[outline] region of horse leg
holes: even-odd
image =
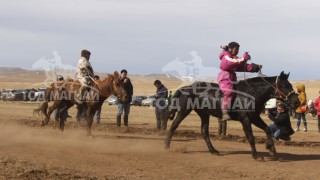
[[[46,115],[45,114],[45,119],[42,123],[42,126],[47,125],[50,119],[50,117],[53,111],[58,107],[59,107],[60,103],[61,105],[60,101],[54,101],[53,105],[48,108],[48,111]]]
[[[223,121],[222,123],[221,119],[218,120],[219,124],[219,128],[218,132],[219,136],[226,136],[227,122],[228,121]]]
[[[272,137],[271,129],[267,125],[260,117],[256,117],[252,122],[255,126],[265,131],[265,132],[267,136],[266,149],[270,150],[269,151],[269,154],[274,157],[276,157],[276,151],[274,143]]]
[[[64,131],[65,123],[67,118],[66,114],[66,110],[67,112],[69,108],[73,106],[72,104],[66,104],[59,112],[60,125],[59,129],[63,132]]]
[[[210,115],[202,111],[197,111],[197,114],[200,116],[201,120],[201,133],[205,141],[210,152],[211,153],[217,155],[221,154],[219,152],[219,151],[214,148],[210,140],[209,135],[209,121]]]
[[[251,147],[251,149],[252,157],[257,160],[263,161],[265,159],[262,157],[258,157],[255,145],[255,141],[252,130],[251,124],[248,118],[244,118],[241,122],[243,127],[243,129],[247,138],[248,141]]]
[[[175,119],[172,124],[169,132],[165,141],[165,149],[170,149],[170,146],[171,140],[175,130],[177,129],[179,125],[182,121],[192,110],[186,110],[184,111],[180,111],[177,113],[177,117]]]
[[[95,108],[94,108],[89,105],[87,107],[87,136],[92,136],[91,133],[91,131],[93,120],[95,113]]]

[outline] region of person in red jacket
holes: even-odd
[[[320,96],[315,100],[314,107],[317,111],[318,119],[318,133],[320,133]],[[320,95],[320,90],[319,93]]]

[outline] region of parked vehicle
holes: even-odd
[[[145,96],[134,96],[133,95],[132,100],[130,104],[136,106],[142,106],[142,101],[148,97]]]
[[[148,96],[147,98],[142,101],[142,106],[155,106],[156,99],[155,96]]]
[[[7,100],[14,101],[22,101],[24,97],[24,95],[22,91],[23,90],[15,90],[11,93],[9,93],[11,94],[7,96]]]
[[[6,101],[10,99],[11,99],[11,97],[13,93],[15,90],[13,89],[3,89],[2,93],[1,94],[1,100]]]
[[[44,101],[45,99],[45,92],[46,88],[38,88],[38,90],[39,91],[35,92],[34,99],[38,101]]]
[[[23,101],[32,101],[36,100],[35,97],[35,93],[38,91],[35,89],[24,89],[22,90],[23,96]]]
[[[117,105],[118,103],[118,98],[115,96],[111,96],[106,100],[109,105]]]

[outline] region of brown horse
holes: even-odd
[[[88,86],[88,92],[86,96],[86,101],[80,104],[76,101],[81,85],[78,81],[74,81],[72,80],[55,82],[51,84],[51,86],[46,89],[45,94],[45,102],[41,104],[39,108],[34,110],[34,114],[43,114],[45,117],[44,121],[42,121],[42,126],[47,125],[50,119],[50,116],[55,109],[59,107],[60,130],[63,131],[66,118],[63,114],[71,107],[75,104],[82,106],[86,105],[87,109],[87,135],[90,136],[91,134],[91,129],[94,115],[97,109],[101,107],[105,100],[112,94],[116,96],[124,102],[128,101],[127,100],[127,95],[125,91],[122,83],[119,78],[119,74],[116,70],[113,75],[108,75],[104,80],[100,80],[96,81],[91,78],[91,86]],[[50,101],[54,101],[53,105],[48,108],[48,104]]]

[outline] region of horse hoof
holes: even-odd
[[[276,157],[276,152],[270,150],[269,152],[270,156],[275,157]]]
[[[46,125],[48,125],[43,121],[42,120],[41,127],[42,127]]]
[[[209,152],[213,155],[215,155],[220,156],[220,152],[216,150],[213,150]]]
[[[260,156],[262,157],[256,157],[255,160],[257,160],[259,162],[265,162],[264,157]]]

